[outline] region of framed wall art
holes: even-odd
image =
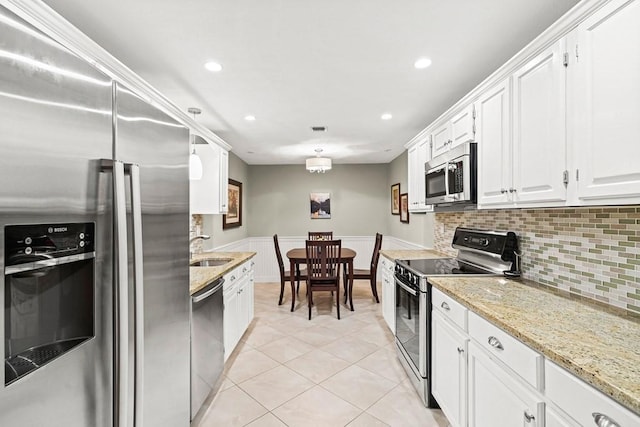
[[[310,192],[310,219],[331,219],[330,193],[324,192]]]
[[[394,215],[400,215],[400,183],[397,183],[391,186],[391,214]]]
[[[227,229],[242,226],[242,183],[231,179],[228,180],[228,213],[223,215],[223,229]]]
[[[404,193],[400,195],[400,221],[404,223],[409,223],[408,197],[408,193]]]

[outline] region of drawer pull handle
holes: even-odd
[[[231,281],[235,281],[236,279],[236,278],[233,274],[231,277]]]
[[[592,415],[594,419],[595,424],[599,427],[620,427],[620,425],[612,419],[610,418],[606,415],[601,413],[595,412]]]
[[[535,416],[530,414],[525,410],[524,413],[524,417],[527,423],[530,423],[535,420]]]
[[[462,354],[463,352],[464,354],[464,349],[459,347],[457,349],[458,353]]]
[[[443,302],[442,301],[441,306],[444,310],[448,311],[450,310],[450,306],[445,302]]]
[[[499,350],[504,350],[504,348],[500,341],[495,337],[494,336],[490,336],[488,339],[488,343],[493,347]]]

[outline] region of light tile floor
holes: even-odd
[[[287,286],[284,304],[278,307],[279,283],[263,283],[255,285],[255,318],[226,364],[222,386],[208,408],[192,423],[192,427],[245,426],[302,426],[355,427],[360,426],[445,427],[449,425],[440,410],[425,409],[396,357],[393,336],[382,317],[381,304],[375,304],[367,281],[356,281],[354,288],[354,313],[345,304],[340,305],[341,321],[336,318],[335,299],[331,300],[330,293],[315,293],[311,320],[307,320],[308,312],[303,283],[294,313],[290,313],[291,295]]]

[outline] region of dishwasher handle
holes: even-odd
[[[211,283],[211,284],[206,288],[191,297],[193,303],[197,303],[207,298],[221,289],[224,283],[224,278],[221,278]]]

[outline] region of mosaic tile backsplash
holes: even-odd
[[[202,234],[203,220],[202,215],[198,214],[191,215],[190,228],[190,239],[198,235]],[[203,251],[203,242],[200,238],[190,245],[190,250],[193,254],[202,253]]]
[[[469,212],[435,213],[434,248],[453,255],[457,252],[450,247],[455,227],[460,226],[499,230],[510,230],[516,232],[520,240],[520,249],[523,253],[522,271],[525,278],[635,312],[640,313],[640,206],[615,207],[543,209],[481,210]]]

